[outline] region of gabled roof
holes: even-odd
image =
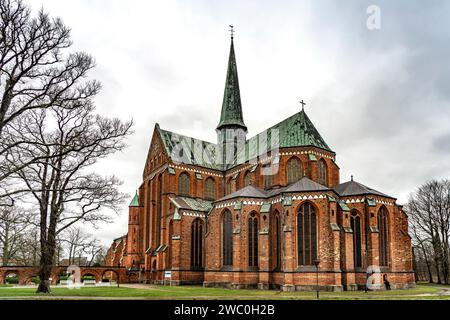
[[[306,177],[303,177],[298,181],[288,186],[276,189],[266,190],[261,189],[250,185],[236,191],[216,201],[222,201],[231,199],[236,198],[269,198],[278,195],[282,193],[297,192],[325,191],[330,189],[318,183],[317,183]]]
[[[190,197],[177,196],[169,199],[179,208],[177,209],[182,209],[194,211],[207,212],[212,208],[212,201],[206,201],[208,200],[190,198]]]
[[[286,187],[281,191],[284,192],[300,192],[315,191],[328,190],[330,189],[306,177],[302,177],[301,179],[294,183]]]
[[[376,195],[389,198],[396,199],[392,197],[381,192],[366,186],[353,180],[350,181],[346,182],[338,185],[333,188],[340,196],[345,196],[368,195]]]
[[[216,170],[221,170],[222,166],[218,164],[216,152],[216,144],[198,139],[186,136],[162,129],[157,124],[156,128],[159,132],[165,148],[166,152],[175,163],[182,161],[181,162],[188,164],[196,165]],[[175,147],[180,144],[183,148],[183,152],[187,151],[190,154],[180,154],[180,150],[176,150]]]
[[[263,190],[258,188],[251,185],[249,185],[221,198],[215,201],[221,201],[236,198],[242,197],[243,198],[266,198],[267,196],[266,192]]]
[[[321,136],[309,118],[304,110],[303,110],[278,123],[266,130],[248,140],[248,145],[256,145],[260,142],[265,140],[263,135],[267,134],[267,146],[270,146],[272,139],[276,140],[276,136],[272,138],[272,131],[278,131],[279,147],[282,148],[304,146],[314,146],[331,152],[330,148]],[[252,155],[251,148],[250,150],[249,150]],[[265,149],[260,151],[266,151]]]
[[[247,131],[247,128],[244,123],[243,118],[241,102],[239,85],[236,61],[235,56],[233,39],[232,38],[230,49],[228,65],[226,80],[224,93],[220,121],[218,125],[217,129],[228,126],[235,126],[240,127]]]

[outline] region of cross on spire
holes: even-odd
[[[229,29],[231,35],[231,39],[235,38],[234,37],[234,34],[235,30],[234,32],[234,27],[231,23],[229,26],[230,27],[230,31]]]
[[[301,99],[300,103],[302,106],[302,112],[304,110],[304,106],[307,104],[302,100]]]

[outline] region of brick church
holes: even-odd
[[[128,234],[114,241],[108,253],[108,260],[113,265],[118,263],[139,274],[139,280],[147,283],[198,284],[236,288],[275,288],[285,290],[307,290],[315,288],[317,277],[321,290],[355,290],[364,288],[368,277],[378,283],[388,280],[392,288],[406,288],[414,285],[411,242],[408,232],[408,218],[395,198],[353,180],[341,183],[335,153],[324,140],[303,109],[297,113],[249,139],[242,111],[234,46],[232,36],[221,114],[217,129],[217,143],[212,143],[174,133],[155,126],[140,186],[129,206]]]

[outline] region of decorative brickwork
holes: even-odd
[[[236,288],[280,288],[284,290],[309,290],[315,287],[318,273],[320,288],[328,290],[354,290],[364,288],[368,280],[380,284],[385,274],[392,288],[403,288],[414,285],[411,242],[408,232],[408,218],[394,198],[352,180],[341,184],[336,155],[326,143],[303,110],[271,128],[278,130],[278,148],[261,147],[261,137],[274,142],[276,132],[266,137],[263,133],[247,140],[240,99],[234,51],[232,46],[224,100],[216,144],[192,138],[186,139],[188,148],[177,149],[180,136],[162,129],[156,123],[143,174],[143,180],[136,196],[130,204],[128,231],[126,238],[115,239],[107,260],[115,266],[119,260],[131,271],[138,271],[143,282],[181,284],[198,284]],[[227,158],[228,147],[237,150],[231,162],[216,162]],[[382,212],[386,213],[385,225],[380,229],[378,215]],[[380,252],[388,264],[380,268]],[[238,138],[243,138],[243,149],[239,150]],[[352,213],[358,216],[358,228],[352,218]],[[224,237],[225,224],[232,227]],[[366,273],[369,267],[379,273]],[[231,136],[229,130],[235,130],[237,134]],[[385,237],[380,240],[380,230]],[[206,163],[205,158],[215,160]]]

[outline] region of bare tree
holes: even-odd
[[[0,250],[2,265],[6,266],[10,264],[10,262],[16,263],[20,260],[19,257],[23,251],[26,243],[27,233],[31,231],[33,225],[32,222],[32,215],[24,210],[23,208],[13,207],[9,208],[2,208],[0,211]]]
[[[124,194],[120,193],[117,188],[121,183],[115,176],[103,177],[87,170],[101,159],[125,148],[124,139],[131,131],[132,122],[124,123],[117,119],[107,119],[94,114],[94,108],[91,101],[77,102],[75,108],[52,108],[45,110],[32,110],[24,118],[28,126],[14,132],[25,140],[33,139],[39,143],[21,146],[16,153],[11,153],[7,160],[15,164],[27,163],[29,158],[41,158],[41,160],[29,163],[11,176],[15,180],[20,181],[32,196],[39,208],[40,218],[40,242],[41,248],[40,277],[41,281],[37,292],[49,292],[49,276],[55,253],[56,237],[66,229],[78,222],[86,222],[94,224],[111,221],[111,217],[103,212],[104,207],[117,211],[125,198]]]
[[[434,274],[436,275],[437,283],[449,283],[449,263],[450,217],[450,180],[443,180],[439,181],[433,180],[419,187],[417,191],[411,195],[406,209],[411,219],[411,233],[413,237],[414,244],[421,250],[429,271],[430,281],[433,281],[432,273],[431,269],[434,268]]]
[[[39,265],[40,254],[39,235],[39,230],[34,225],[22,235],[21,247],[17,249],[15,254],[14,259],[16,265],[37,266]]]
[[[72,108],[96,95],[101,85],[95,80],[85,80],[88,71],[94,67],[93,59],[85,53],[65,53],[72,44],[70,37],[70,31],[59,18],[52,19],[41,10],[34,19],[30,14],[30,9],[20,0],[0,0],[0,133],[2,137],[0,145],[0,196],[6,204],[12,205],[13,195],[19,194],[24,190],[16,189],[11,192],[5,185],[5,179],[15,172],[35,161],[39,161],[49,155],[39,154],[34,157],[28,157],[27,161],[16,164],[4,160],[8,153],[15,152],[17,147],[37,142],[27,139],[7,138],[11,133],[21,128],[14,122],[31,111],[57,107],[62,108]],[[9,127],[14,124],[14,128]]]
[[[81,265],[92,266],[94,262],[99,260],[106,250],[103,244],[97,239],[90,234],[84,232],[79,226],[74,227],[74,226],[65,231],[61,237],[61,241],[65,250],[68,264],[76,264]]]
[[[117,119],[109,119],[95,115],[92,99],[100,90],[100,83],[94,80],[86,80],[87,72],[95,66],[92,57],[84,53],[65,53],[71,45],[69,29],[58,18],[52,19],[41,10],[35,19],[31,17],[29,8],[20,0],[0,0],[0,131],[2,138],[0,142],[0,193],[0,198],[14,200],[14,196],[28,194],[38,207],[40,255],[40,282],[37,292],[50,292],[49,278],[58,245],[57,237],[65,230],[80,221],[94,224],[112,219],[103,209],[107,208],[117,211],[125,196],[117,190],[120,182],[115,176],[103,177],[87,170],[99,160],[124,148],[123,138],[131,133],[132,122],[124,123]]]
[[[95,256],[93,256],[93,260],[92,260],[90,265],[97,265],[102,266],[106,264],[107,247],[102,245],[96,252]]]

